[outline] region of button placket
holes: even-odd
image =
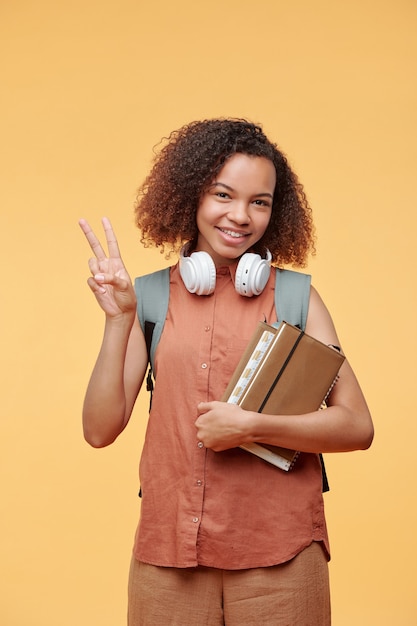
[[[214,302],[215,298],[210,298],[210,304],[205,311],[205,320],[201,327],[201,342],[199,348],[199,360],[197,361],[200,372],[198,379],[198,386],[196,391],[198,399],[205,400],[208,398],[208,390],[210,370],[211,348],[213,328],[212,317],[214,313]],[[207,452],[202,441],[197,441],[197,445],[195,449],[195,456],[192,505],[190,520],[192,526],[195,530],[197,542],[198,530],[202,521],[202,515],[204,498],[205,470],[206,456]]]

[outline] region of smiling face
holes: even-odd
[[[204,251],[209,253],[217,267],[231,264],[243,254],[252,248],[262,237],[269,223],[276,180],[274,164],[266,158],[237,153],[228,159],[216,178],[201,197],[196,216],[198,232],[196,251]]]

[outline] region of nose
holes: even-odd
[[[228,214],[229,219],[237,224],[244,225],[250,222],[249,208],[246,202],[242,201],[235,201],[230,207]]]

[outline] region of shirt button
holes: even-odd
[[[206,369],[208,367],[206,363],[202,363],[201,367],[202,369]]]
[[[192,521],[194,522],[192,523],[196,523],[200,520],[199,519],[198,517],[193,517]]]
[[[197,486],[202,486],[202,484],[203,484],[201,480],[197,480],[196,483]]]
[[[210,326],[207,325],[205,328],[205,332],[209,332],[210,330]]]
[[[197,445],[198,445],[199,448],[203,448],[204,446],[203,442],[199,441]]]

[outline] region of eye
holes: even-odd
[[[218,197],[222,199],[228,199],[230,198],[229,194],[223,191],[218,191],[214,194]]]
[[[269,201],[263,199],[257,198],[259,199],[255,199],[253,202],[255,205],[264,207],[268,207],[271,205]]]

